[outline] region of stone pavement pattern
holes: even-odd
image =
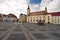
[[[22,23],[18,23],[6,22],[0,22],[0,40],[60,40],[60,25],[49,24],[43,25],[45,26],[34,24],[28,23],[24,23],[20,24]]]

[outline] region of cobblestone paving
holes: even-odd
[[[25,35],[23,34],[11,34],[8,38],[7,40],[26,40]]]
[[[30,23],[24,23],[20,24],[22,23],[18,23],[4,22],[0,22],[0,40],[60,40],[60,25],[49,24],[45,24],[43,27],[43,25],[39,25]]]

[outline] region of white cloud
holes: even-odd
[[[0,0],[0,4],[4,2],[6,0]]]
[[[21,13],[25,13],[26,15],[27,3],[30,1],[26,0],[6,0],[2,3],[0,3],[1,4],[0,7],[0,12],[4,14],[9,14],[10,12],[14,14],[19,17],[20,12]]]
[[[47,6],[48,8],[48,12],[54,12],[57,11],[55,12],[59,11],[60,13],[60,0],[54,0]]]
[[[40,5],[38,4],[30,4],[30,7],[31,11],[38,11],[40,7]]]
[[[45,10],[45,7],[51,3],[49,2],[53,2],[50,0],[42,0],[41,4],[40,5],[40,10]]]
[[[45,6],[46,8],[47,6],[48,12],[60,12],[60,0],[41,0],[43,1],[39,4],[41,5],[35,4],[30,4],[31,6],[31,10],[34,11],[41,10],[45,10]]]
[[[10,12],[14,14],[19,17],[19,14],[22,13],[26,14],[26,11],[28,4],[30,5],[31,11],[44,10],[46,5],[47,9],[48,7],[48,12],[52,12],[59,11],[60,13],[60,3],[59,5],[60,1],[60,0],[51,0],[53,1],[49,0],[42,0],[41,4],[30,4],[29,3],[30,0],[0,0],[0,12],[4,14],[9,14]]]
[[[31,11],[34,11],[45,10],[45,6],[50,5],[48,4],[52,1],[50,0],[42,0],[40,4],[30,4]]]

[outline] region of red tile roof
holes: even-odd
[[[35,12],[31,12],[27,15],[32,16],[41,15],[45,15],[47,13],[44,11],[39,11]]]
[[[3,13],[4,18],[6,16],[9,16],[4,14]]]
[[[60,12],[52,12],[52,14],[51,12],[52,16],[60,16]]]
[[[9,14],[7,15],[14,18],[18,18],[13,14]]]
[[[2,15],[3,14],[0,14],[0,18],[3,18]]]

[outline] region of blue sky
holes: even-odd
[[[42,0],[30,0],[30,3],[33,4],[40,4]]]

